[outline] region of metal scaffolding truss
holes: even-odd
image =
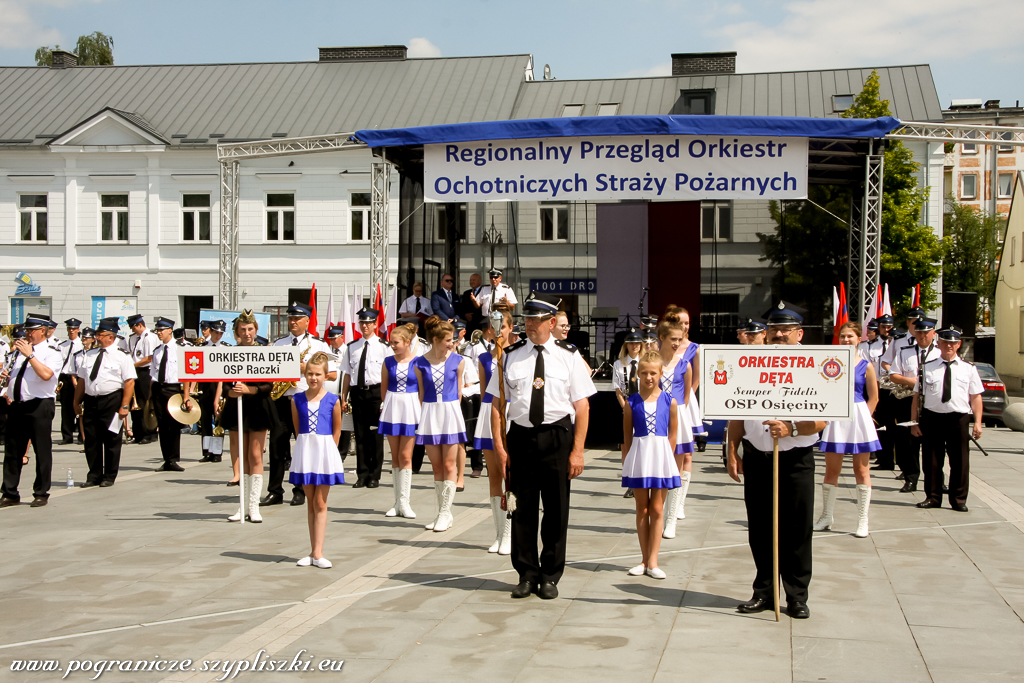
[[[365,149],[368,145],[355,139],[352,133],[339,133],[334,135],[318,136],[311,136],[217,144],[218,160],[265,157],[283,156],[308,153],[338,151],[349,149]]]
[[[873,317],[870,307],[869,291],[881,280],[881,232],[884,156],[876,152],[876,143],[872,140],[864,169],[864,181],[860,195],[851,201],[847,289],[848,308],[852,319],[866,321]]]
[[[222,310],[237,310],[238,296],[238,247],[239,243],[238,226],[239,160],[222,160],[220,166],[220,188],[221,192],[220,207],[220,230],[218,290],[218,307]]]
[[[389,233],[388,224],[390,179],[391,165],[383,158],[371,165],[371,273],[374,290],[386,293],[388,281],[388,255]]]
[[[930,141],[955,143],[996,144],[1006,146],[1024,146],[1024,127],[976,125],[967,125],[955,123],[942,124],[918,122],[901,122],[902,126],[886,136],[887,139],[915,141]]]

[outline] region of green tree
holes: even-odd
[[[89,35],[84,35],[79,37],[73,51],[78,57],[78,65],[86,66],[101,65],[114,65],[113,48],[114,42],[112,37],[97,31]],[[54,48],[50,48],[46,46],[40,47],[35,54],[36,66],[52,66],[52,50],[59,49],[59,44]]]
[[[956,202],[950,202],[952,210],[944,215],[944,233],[943,288],[950,291],[972,291],[978,293],[978,309],[979,320],[984,320],[984,314],[994,297],[997,275],[996,263],[1001,251],[1000,239],[1004,228],[1000,218]]]

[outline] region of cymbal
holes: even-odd
[[[187,425],[191,425],[200,420],[202,413],[201,408],[195,399],[190,399],[191,409],[187,411],[182,407],[183,399],[182,394],[177,394],[168,398],[167,409],[170,416],[180,423]]]

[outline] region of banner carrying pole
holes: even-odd
[[[780,578],[779,555],[779,448],[778,437],[773,437],[773,485],[772,532],[773,591],[774,609],[776,623],[780,621]]]
[[[247,512],[246,507],[246,488],[244,471],[245,467],[245,442],[244,438],[242,397],[240,396],[236,399],[237,405],[237,431],[239,442],[238,446],[239,462],[240,515],[240,524],[244,525]]]

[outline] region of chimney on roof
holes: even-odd
[[[1000,100],[987,100],[984,105],[984,109],[1000,109]]]
[[[52,62],[51,60],[51,68],[63,69],[64,68],[73,68],[77,66],[78,60],[78,56],[71,52],[59,49],[55,49],[51,51]]]
[[[705,52],[703,53],[675,53],[671,55],[672,61],[672,76],[680,76],[698,74],[725,73],[736,73],[736,52]]]
[[[407,47],[403,45],[384,45],[380,46],[342,47],[319,47],[319,62],[377,61],[401,61],[407,59]]]

